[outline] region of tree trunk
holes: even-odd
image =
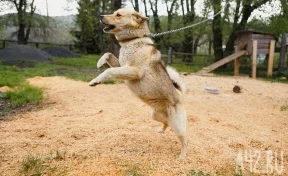
[[[21,44],[26,45],[27,44],[25,40],[25,25],[23,24],[19,24],[18,35],[17,36],[18,44]]]
[[[114,35],[111,35],[111,39],[110,37],[111,41],[110,48],[111,53],[115,55],[117,57],[119,57],[119,54],[120,46],[117,40]],[[114,0],[113,9],[114,7],[113,11],[115,11],[120,8],[121,8],[121,0]]]
[[[187,12],[185,16],[184,14],[185,7],[184,2],[185,1],[181,0],[181,6],[183,17],[183,22],[184,26],[192,22],[194,22],[195,18],[195,7],[194,9],[195,0],[191,0],[189,5],[189,1],[187,0],[186,1],[186,8]],[[194,49],[193,43],[194,45],[194,39],[193,35],[192,30],[186,30],[184,34],[184,38],[185,38],[182,43],[183,47],[183,52],[188,53],[193,53]],[[188,62],[193,62],[193,56],[184,56],[183,60],[187,61]]]
[[[225,55],[226,57],[234,52],[234,44],[237,39],[237,37],[236,32],[240,30],[245,30],[248,22],[248,20],[254,10],[258,8],[268,2],[270,0],[260,0],[256,2],[252,5],[252,0],[246,0],[245,3],[243,1],[243,12],[241,21],[238,23],[240,16],[239,12],[240,6],[240,0],[237,0],[237,5],[236,12],[234,18],[234,22],[233,27],[228,40],[226,44]]]
[[[195,40],[194,45],[193,52],[196,56],[197,52],[200,39],[200,37],[197,37]]]
[[[24,13],[22,9],[23,5],[22,7],[19,6],[18,11],[18,21],[19,27],[17,36],[18,44],[28,44],[26,43],[25,42],[25,30],[26,26],[24,16],[25,11]],[[22,5],[22,4],[23,3],[19,4],[20,5]]]
[[[223,57],[223,50],[222,48],[223,44],[222,40],[223,36],[222,32],[221,15],[218,15],[213,18],[212,26],[213,36],[213,42],[214,56],[214,60],[217,61],[221,60]],[[221,0],[213,0],[214,3],[213,4],[214,15],[221,10]]]
[[[135,9],[138,13],[139,11],[139,4],[138,0],[135,0]]]
[[[166,8],[166,10],[168,15],[167,19],[168,17],[167,26],[167,31],[170,31],[171,29],[173,19],[174,15],[173,17],[174,6],[176,5],[176,0],[172,0],[174,1],[171,3],[170,9],[168,5],[168,0],[165,0]],[[170,45],[171,41],[170,43],[170,36],[172,35],[168,34],[165,39],[166,40],[162,40],[164,41],[164,46],[166,47],[170,47],[171,43]]]
[[[161,31],[161,24],[158,14],[158,8],[157,3],[158,5],[158,0],[155,0],[155,4],[151,2],[153,1],[149,0],[150,6],[153,14],[154,28],[155,33],[160,33]],[[161,38],[162,38],[160,35],[158,38],[157,36],[154,40],[158,47],[160,47]]]
[[[146,18],[147,17],[148,17],[147,5],[146,0],[143,0],[144,8]]]
[[[212,53],[212,47],[213,41],[211,40],[209,40],[208,53],[210,56]]]
[[[284,34],[283,32],[282,37],[281,43],[280,58],[278,68],[279,71],[283,71],[285,66],[285,58],[286,54],[287,50],[286,52],[287,40],[285,32]]]
[[[20,0],[18,4],[17,1],[13,1],[14,4],[17,10],[18,20],[19,27],[17,36],[18,44],[27,44],[29,39],[31,27],[32,27],[33,16],[36,9],[36,7],[34,7],[34,0],[32,0],[31,4],[30,5],[30,13],[28,13],[26,12],[27,6],[27,0]]]

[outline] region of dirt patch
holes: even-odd
[[[135,171],[144,175],[185,175],[191,170],[201,170],[205,172],[233,174],[235,169],[236,160],[239,152],[249,151],[261,151],[263,158],[266,151],[283,152],[284,175],[288,173],[288,111],[280,111],[281,106],[288,101],[288,84],[273,83],[245,78],[206,77],[188,76],[182,78],[186,84],[185,104],[188,118],[188,157],[184,160],[177,159],[180,149],[180,144],[169,128],[164,134],[160,134],[155,131],[161,125],[150,118],[150,108],[135,97],[124,84],[106,85],[99,85],[95,87],[89,87],[87,83],[58,77],[52,77],[46,78],[38,77],[27,80],[33,85],[42,87],[46,89],[45,99],[42,104],[45,108],[17,114],[15,120],[9,121],[0,121],[0,174],[5,175],[15,175],[19,168],[19,162],[31,153],[45,156],[52,151],[61,151],[66,153],[66,158],[59,163],[68,169],[67,175],[124,175]],[[205,91],[205,87],[219,88],[219,94],[212,94]],[[232,91],[235,84],[243,87],[242,93],[236,94]],[[266,169],[265,159],[258,165],[258,169]],[[249,163],[244,162],[245,172],[249,173]],[[282,155],[277,155],[280,160]]]

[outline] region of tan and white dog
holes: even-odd
[[[147,22],[148,18],[135,11],[131,8],[124,8],[118,10],[112,14],[100,16],[101,22],[108,27],[103,28],[104,32],[114,34],[116,38],[119,42],[121,47],[119,57],[119,62],[113,54],[109,53],[105,53],[100,59],[97,64],[98,69],[107,63],[111,68],[107,69],[88,84],[91,86],[95,86],[108,78],[112,78],[124,80],[126,84],[134,94],[147,104],[153,109],[152,114],[153,119],[162,123],[163,125],[159,132],[164,132],[168,125],[178,137],[182,145],[180,157],[183,158],[186,156],[186,112],[184,107],[182,98],[184,91],[184,86],[179,77],[179,75],[175,70],[170,67],[165,67],[161,58],[161,54],[155,47],[152,40],[148,37],[150,33],[149,31]]]

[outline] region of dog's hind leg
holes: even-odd
[[[167,121],[167,113],[161,112],[159,112],[153,109],[152,112],[151,116],[153,120],[155,120],[159,122],[163,123],[163,126],[157,130],[159,133],[164,133],[164,132],[168,126]]]
[[[171,128],[174,133],[176,134],[180,141],[182,146],[180,156],[178,157],[182,158],[185,158],[186,156],[187,149],[186,132],[186,123],[187,119],[186,116],[186,112],[182,104],[178,104],[174,106],[169,108],[168,111],[168,124]]]

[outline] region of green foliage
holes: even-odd
[[[53,58],[53,63],[57,65],[61,65],[77,67],[91,67],[91,68],[95,67],[99,58],[99,56],[95,55],[87,55],[80,58]]]
[[[115,84],[117,82],[115,80],[111,79],[107,79],[103,81],[103,84]]]
[[[98,43],[104,38],[102,36],[101,38],[102,31],[101,26],[100,26],[98,17],[95,17],[96,14],[100,15],[99,12],[101,9],[100,5],[100,1],[92,0],[79,0],[78,2],[79,8],[77,8],[78,10],[78,14],[76,18],[76,22],[77,28],[71,31],[72,35],[73,35],[78,39],[77,43],[79,46],[80,51],[85,54],[90,53],[88,54],[95,53],[100,53],[100,51],[101,47],[99,47],[105,43],[103,43],[103,39],[101,44]]]
[[[0,65],[0,87],[5,86],[13,87],[18,85],[20,83],[24,82],[25,78],[25,76],[23,74],[21,69],[15,66],[8,66]]]
[[[10,100],[12,105],[12,108],[15,108],[23,105],[29,103],[35,104],[39,104],[40,102],[43,98],[43,89],[41,88],[31,86],[27,84],[24,84],[20,85],[14,90],[9,91],[4,94],[4,98]]]
[[[0,65],[0,87],[4,86],[15,87],[12,90],[4,94],[2,98],[11,100],[12,108],[15,108],[21,106],[28,103],[37,104],[43,99],[43,90],[29,85],[25,83],[25,79],[32,77],[39,76],[64,76],[72,79],[84,81],[89,81],[96,77],[100,72],[96,68],[96,64],[100,56],[94,55],[89,55],[81,58],[54,58],[51,62],[45,63],[39,63],[33,68],[19,68],[15,66],[10,66]],[[116,80],[108,80],[103,83],[109,84],[114,84]]]
[[[212,176],[209,174],[207,174],[202,171],[200,171],[190,170],[187,175],[188,176]]]
[[[282,111],[287,111],[288,109],[288,104],[281,106],[280,109]]]
[[[25,176],[37,176],[46,175],[50,176],[55,175],[59,176],[63,175],[64,176],[66,172],[64,169],[57,166],[51,166],[52,164],[51,165],[52,160],[48,159],[42,159],[42,157],[38,156],[28,155],[21,163],[21,167],[18,173]]]

